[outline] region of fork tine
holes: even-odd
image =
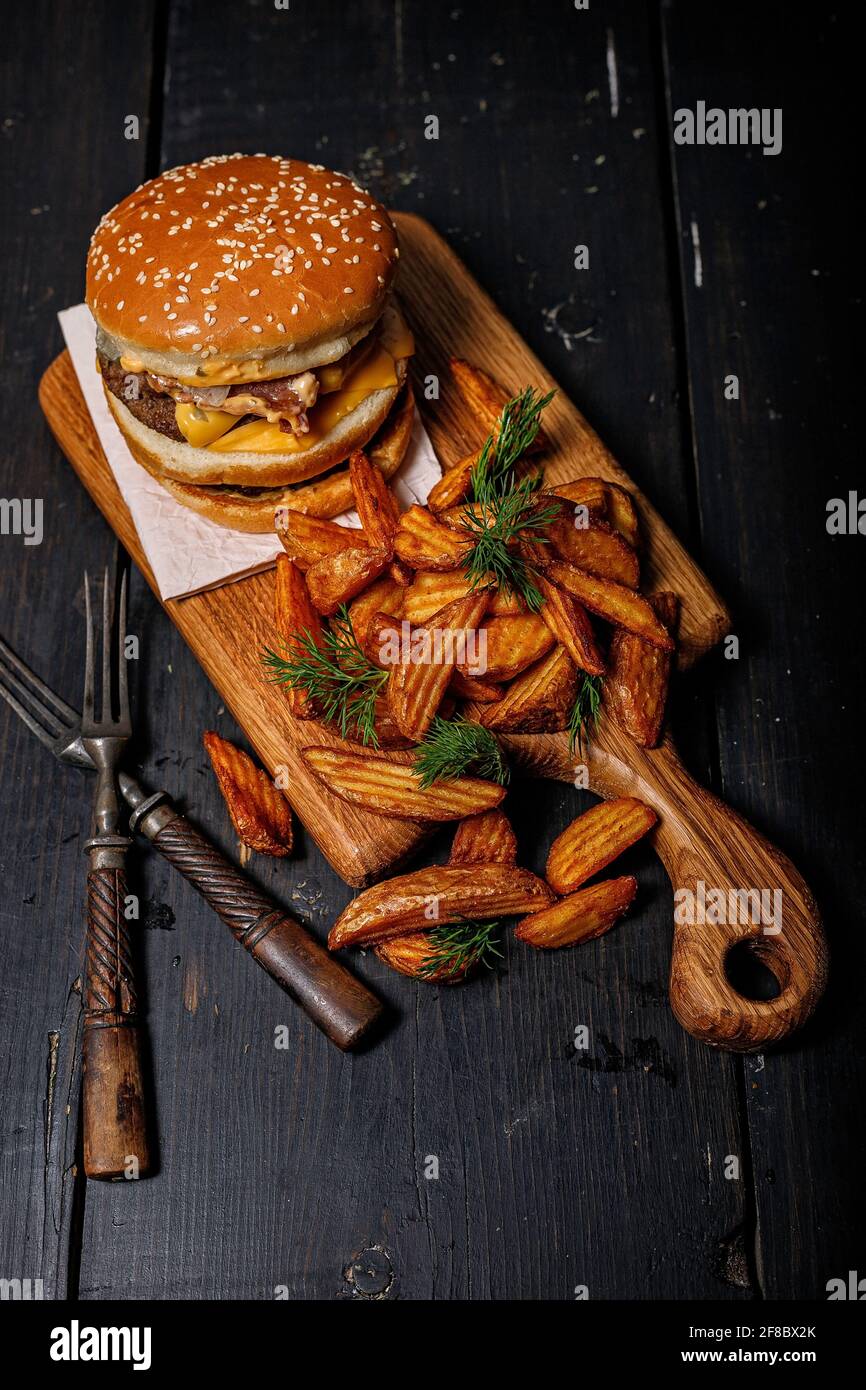
[[[102,627],[102,693],[100,722],[105,725],[113,721],[111,667],[113,615],[110,599],[109,571],[107,566],[104,571],[103,584]]]
[[[13,695],[4,681],[0,680],[0,698],[4,699],[19,716],[27,726],[45,746],[52,748],[56,736],[52,736],[18,700]]]
[[[129,723],[128,673],[125,651],[127,607],[127,585],[128,571],[124,568],[121,583],[118,619],[118,718],[121,724]]]
[[[8,667],[12,668],[26,683],[35,688],[35,693],[26,690],[34,705],[41,708],[40,712],[49,715],[48,705],[54,712],[53,717],[70,728],[77,725],[79,717],[77,712],[62,700],[43,682],[35,674],[17,655],[1,637],[0,639],[0,654]]]
[[[43,705],[30,689],[2,664],[0,664],[0,694],[5,698],[15,693],[28,703],[24,706],[33,720],[37,720],[48,738],[53,741],[72,726],[66,726],[47,706]],[[15,704],[16,709],[21,710],[20,704]]]
[[[94,663],[92,621],[89,578],[85,571],[85,606],[86,628],[86,663],[84,692],[82,714],[82,722],[84,726],[94,725]]]

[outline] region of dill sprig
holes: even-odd
[[[507,401],[502,410],[498,431],[487,438],[471,476],[473,493],[479,502],[492,501],[497,494],[511,486],[515,465],[537,437],[542,412],[553,398],[553,390],[543,397],[530,386]]]
[[[458,778],[473,769],[477,776],[505,784],[509,781],[510,772],[496,737],[487,729],[462,717],[451,721],[436,715],[423,741],[418,746],[413,766],[423,788],[427,789],[437,780]]]
[[[473,545],[464,563],[465,572],[473,589],[489,584],[492,580],[506,596],[516,593],[531,612],[538,612],[544,599],[535,581],[536,569],[514,548],[517,541],[524,539],[548,543],[539,530],[555,519],[558,511],[557,505],[539,506],[535,497],[543,479],[537,475],[524,478],[492,503],[476,502],[463,510],[463,525],[472,535]]]
[[[435,928],[427,936],[433,950],[418,972],[427,978],[442,973],[447,976],[463,973],[481,963],[492,969],[495,963],[494,957],[502,958],[498,940],[499,921],[477,922],[462,918],[458,921]]]
[[[598,726],[602,697],[602,676],[583,674],[571,715],[568,728],[569,736],[569,754],[582,747],[584,735],[591,724],[593,730]]]
[[[317,642],[308,629],[297,634],[292,645],[286,644],[285,655],[266,647],[261,659],[272,681],[287,684],[306,693],[322,720],[335,724],[344,739],[353,730],[364,744],[378,748],[379,744],[375,728],[375,704],[388,679],[388,673],[373,664],[358,644],[345,603],[331,620],[330,630],[325,630]]]
[[[472,546],[464,563],[465,571],[473,589],[493,581],[507,595],[518,594],[531,612],[538,612],[543,596],[534,581],[535,569],[515,548],[518,540],[531,539],[546,543],[542,530],[557,514],[557,505],[539,506],[537,496],[543,480],[541,472],[531,474],[518,481],[515,476],[515,465],[537,437],[541,413],[553,397],[553,391],[542,397],[529,386],[503,406],[498,433],[487,438],[470,476],[474,501],[463,509],[462,524],[472,537]]]

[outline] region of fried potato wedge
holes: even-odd
[[[602,520],[607,519],[608,509],[608,486],[604,479],[593,477],[583,477],[552,486],[549,490],[554,496],[562,498],[586,509],[586,516]]]
[[[415,932],[384,941],[375,947],[375,953],[382,962],[400,974],[430,983],[455,984],[461,982],[472,969],[472,961],[456,969],[445,963],[432,970],[425,969],[428,963],[437,953],[437,949],[428,932]]]
[[[517,857],[517,840],[506,814],[497,808],[467,818],[460,823],[456,831],[448,862],[451,866],[462,864],[498,863],[515,865]]]
[[[381,473],[370,461],[362,450],[357,450],[351,455],[349,466],[355,504],[362,526],[367,544],[372,548],[388,551],[389,555],[393,554],[394,541],[399,521],[399,511],[396,500]]]
[[[655,747],[659,740],[664,718],[671,664],[671,654],[621,629],[617,629],[612,638],[609,654],[609,671],[604,687],[604,703],[620,726],[639,744],[646,747]],[[677,621],[678,601],[677,595],[666,591],[650,597],[649,602],[668,631],[673,633]]]
[[[401,515],[395,542],[395,551],[398,558],[415,570],[433,570],[446,571],[458,569],[462,565],[471,546],[471,540],[443,524],[425,507],[414,505]]]
[[[276,563],[275,588],[275,627],[281,638],[281,654],[290,655],[298,649],[301,635],[307,632],[318,646],[322,633],[322,619],[312,604],[303,574],[287,555],[278,555]],[[306,691],[285,684],[284,689],[289,710],[297,718],[315,717]]]
[[[585,525],[581,512],[574,514],[566,508],[555,521],[549,525],[546,532],[554,552],[562,559],[590,573],[609,579],[633,589],[638,586],[640,575],[639,560],[637,554],[617,530],[603,520],[591,520]]]
[[[480,368],[463,359],[451,358],[449,364],[457,390],[476,418],[484,434],[497,434],[502,409],[511,397],[506,388]],[[549,441],[545,433],[540,429],[528,453],[538,452],[548,447]]]
[[[308,569],[306,578],[311,600],[318,612],[325,616],[332,616],[342,604],[355,597],[383,572],[389,561],[388,552],[361,546],[355,548],[343,550],[317,561]]]
[[[527,609],[521,597],[515,592],[507,592],[502,589],[494,589],[488,607],[488,617],[518,616],[526,613]]]
[[[307,570],[311,565],[324,558],[330,557],[342,551],[355,548],[365,543],[364,532],[328,520],[324,520],[296,511],[280,508],[275,514],[275,529],[287,554],[301,570]]]
[[[378,651],[377,628],[371,629],[371,624],[377,617],[399,619],[402,613],[404,589],[388,574],[375,580],[352,601],[349,607],[349,614],[354,635],[358,644],[369,658],[378,664],[378,659],[374,652]]]
[[[435,715],[456,666],[465,674],[483,674],[476,663],[483,653],[479,630],[488,602],[487,591],[478,591],[456,601],[433,616],[426,626],[416,628],[411,634],[411,640],[401,644],[400,659],[392,668],[387,690],[389,704],[396,723],[405,736],[416,742],[424,737]]]
[[[639,550],[641,546],[641,535],[639,518],[635,504],[631,495],[626,489],[615,483],[608,483],[608,519],[611,523],[633,549]]]
[[[432,822],[455,820],[498,805],[505,796],[505,788],[496,783],[469,777],[438,781],[427,789],[422,788],[411,758],[379,755],[315,746],[302,749],[302,755],[307,766],[331,792],[350,803],[394,818]]]
[[[438,513],[463,501],[471,494],[471,475],[479,457],[479,453],[475,452],[460,461],[444,472],[442,477],[434,486],[428,495],[426,504],[432,512]]]
[[[361,521],[366,543],[373,548],[388,551],[392,578],[401,585],[408,586],[412,579],[412,570],[401,561],[393,559],[395,537],[399,523],[400,512],[396,499],[379,468],[373,464],[364,452],[359,450],[351,456],[349,468],[356,510]]]
[[[446,693],[458,700],[468,701],[478,704],[488,704],[497,702],[503,698],[504,691],[502,686],[485,678],[464,676],[456,669],[452,674]]]
[[[242,843],[252,850],[275,857],[284,857],[292,851],[293,835],[290,805],[281,792],[276,789],[267,773],[256,766],[249,755],[213,731],[205,731],[203,740],[233,825]]]
[[[609,864],[657,824],[658,816],[652,808],[632,797],[623,797],[601,802],[577,818],[554,840],[548,855],[545,877],[556,892],[562,895],[570,893]]]
[[[521,674],[506,687],[502,700],[486,707],[478,715],[479,722],[492,730],[505,733],[521,733],[560,732],[568,727],[578,687],[578,670],[565,648],[558,645],[534,667]]]
[[[397,471],[405,458],[411,439],[415,415],[415,403],[411,379],[407,378],[405,385],[385,421],[368,445],[365,450],[370,460],[380,471],[386,480],[390,479]]]
[[[457,669],[464,675],[477,675],[490,682],[508,681],[537,662],[550,651],[557,639],[545,621],[539,615],[528,613],[520,616],[513,615],[487,619],[479,634],[481,645],[478,651],[471,654],[475,664],[470,668],[469,662],[457,662]]]
[[[329,949],[336,950],[347,946],[375,943],[416,931],[423,931],[464,919],[476,920],[498,915],[530,914],[547,906],[553,901],[553,895],[545,882],[530,871],[498,863],[450,866],[434,866],[408,873],[375,885],[359,894],[340,915],[331,930],[328,940]]]
[[[589,518],[608,521],[634,550],[639,550],[641,546],[640,524],[636,507],[630,493],[620,485],[597,477],[584,477],[554,486],[550,490],[556,495],[585,508]]]
[[[471,584],[461,570],[443,572],[422,570],[415,574],[413,581],[404,594],[403,616],[413,624],[421,624],[451,603],[471,593]]]
[[[604,675],[606,665],[597,644],[590,620],[584,609],[571,595],[564,592],[542,575],[537,575],[536,582],[545,599],[539,615],[560,643],[564,646],[577,666],[592,675]]]
[[[546,563],[545,576],[575,598],[586,608],[616,626],[624,628],[654,645],[673,652],[675,646],[673,640],[647,600],[639,594],[623,585],[591,574],[563,561],[553,561]]]
[[[402,648],[400,644],[409,642],[414,629],[402,615],[378,611],[370,617],[367,627],[365,639],[365,651],[371,661],[384,669],[391,669],[399,660]]]
[[[636,896],[638,882],[631,875],[603,881],[562,898],[550,907],[521,920],[515,928],[515,937],[536,948],[553,949],[574,945],[601,936],[626,912]]]

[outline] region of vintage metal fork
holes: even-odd
[[[344,1051],[361,1045],[381,1026],[383,1011],[380,1001],[300,925],[221,853],[174,805],[165,791],[151,792],[124,770],[117,775],[120,791],[131,811],[130,830],[142,834],[197,890],[256,962],[291,995],[329,1039]],[[80,715],[44,683],[0,637],[0,697],[7,702],[38,739],[64,764],[94,770],[95,764],[82,743]]]
[[[126,573],[121,584],[116,627],[116,661],[112,661],[113,620],[107,569],[103,579],[101,689],[100,710],[96,713],[95,646],[89,579],[85,574],[86,663],[81,731],[82,748],[97,769],[92,836],[84,845],[88,855],[86,964],[84,994],[83,1083],[84,1168],[88,1178],[111,1179],[140,1176],[148,1171],[149,1163],[139,1046],[138,1010],[128,918],[125,856],[132,839],[121,833],[117,772],[120,757],[131,734],[125,651],[126,605]]]

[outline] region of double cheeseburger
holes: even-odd
[[[103,218],[93,236],[87,262],[86,298],[97,325],[98,363],[110,408],[135,458],[178,500],[225,526],[252,531],[271,531],[278,506],[334,516],[347,506],[345,459],[386,432],[411,414],[406,368],[414,347],[391,290],[399,253],[396,232],[385,209],[347,177],[298,160],[235,154],[175,168],[142,185]]]

